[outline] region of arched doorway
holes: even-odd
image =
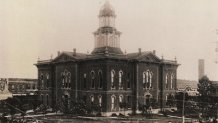
[[[70,94],[67,92],[65,92],[62,96],[62,101],[65,107],[69,108],[70,106]]]
[[[144,105],[150,106],[151,102],[152,95],[148,92],[145,92],[144,97]]]

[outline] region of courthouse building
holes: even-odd
[[[94,40],[95,46],[92,52],[88,54],[84,53],[78,53],[75,48],[72,52],[58,52],[58,56],[53,59],[37,61],[36,65],[38,69],[38,79],[39,99],[45,104],[53,106],[59,101],[64,99],[69,100],[83,100],[87,103],[94,102],[92,103],[97,103],[101,106],[103,114],[108,115],[113,112],[117,112],[120,110],[119,106],[120,102],[127,102],[132,110],[137,110],[139,104],[148,104],[151,98],[156,99],[158,104],[161,108],[165,107],[168,95],[174,95],[176,91],[177,70],[178,64],[176,60],[165,60],[156,56],[155,51],[143,51],[139,48],[138,52],[132,53],[123,53],[120,47],[120,40],[121,32],[116,29],[115,22],[116,15],[112,6],[107,1],[101,8],[98,16],[99,18],[99,28],[94,32],[95,42]]]

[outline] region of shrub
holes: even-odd
[[[110,116],[115,117],[118,115],[115,113],[114,113]]]
[[[121,113],[119,113],[120,118],[121,117],[123,117],[126,116]]]
[[[101,117],[102,115],[99,111],[96,115],[96,116]]]

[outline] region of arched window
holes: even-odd
[[[63,72],[61,73],[61,77],[62,87],[66,86],[65,85],[65,73]]]
[[[119,98],[119,103],[122,103],[123,101],[123,95],[120,95]]]
[[[103,77],[101,69],[98,73],[99,77],[99,88],[102,88],[103,84]]]
[[[149,72],[149,88],[153,87],[152,86],[152,79],[153,75],[152,72]]]
[[[67,87],[70,88],[71,88],[71,73],[69,71],[68,73],[67,76],[68,74],[67,79],[68,79],[67,82],[68,82]]]
[[[102,104],[102,96],[100,96],[98,97],[99,101],[99,105],[101,108]]]
[[[127,76],[127,88],[130,88],[130,73],[128,73]]]
[[[115,72],[113,69],[111,72],[111,88],[115,88],[114,84],[114,80]]]
[[[87,78],[86,79],[86,74],[84,74],[83,77],[83,84],[84,90],[86,88]]]
[[[49,95],[46,96],[47,100],[47,105],[49,105]]]
[[[95,86],[95,75],[94,71],[91,71],[91,88],[94,88]]]
[[[94,103],[94,96],[92,95],[91,97],[90,95],[91,103]]]
[[[121,71],[119,71],[119,88],[122,89],[123,87],[122,80],[123,72]]]
[[[49,74],[46,74],[46,88],[50,87],[49,86]]]
[[[111,110],[114,110],[115,108],[115,96],[113,94],[111,97]]]
[[[11,87],[13,90],[15,88],[13,84]]]
[[[170,88],[173,89],[173,84],[174,76],[175,75],[171,74],[170,83]]]
[[[147,69],[146,74],[146,83],[150,82],[149,81],[149,71]]]
[[[166,74],[165,83],[165,87],[167,90],[168,86],[168,77],[169,79],[168,74]]]
[[[143,72],[143,87],[146,88],[151,88],[152,86],[152,79],[153,73],[151,71],[147,70],[146,72]],[[146,81],[145,82],[145,80],[146,80]]]
[[[166,102],[166,105],[168,105],[168,93],[165,98]]]
[[[41,93],[41,101],[43,104],[43,95]]]
[[[143,88],[146,88],[146,74],[147,73],[143,72]]]
[[[45,88],[44,87],[44,76],[42,74],[40,77],[41,85],[41,89]]]
[[[61,73],[61,77],[62,85],[63,88],[71,88],[71,73],[69,71],[65,70],[63,70],[65,71]]]

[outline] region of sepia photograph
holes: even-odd
[[[0,0],[0,115],[0,123],[218,123],[218,0],[109,0]]]

